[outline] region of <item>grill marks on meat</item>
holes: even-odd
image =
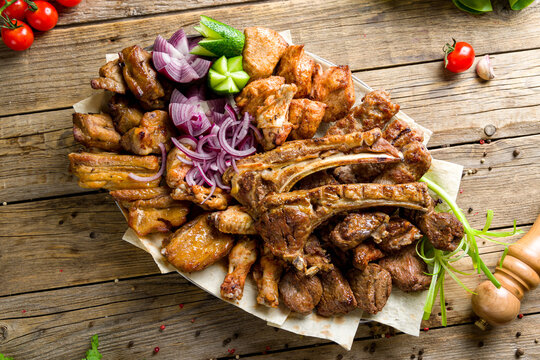
[[[355,102],[355,94],[351,71],[348,66],[333,66],[324,71],[321,66],[317,63],[313,81],[311,98],[324,103],[328,106],[322,121],[326,122],[330,122],[338,120],[347,115],[347,114]]]
[[[252,217],[246,212],[242,206],[238,205],[230,206],[225,210],[212,213],[209,216],[209,221],[220,231],[224,233],[247,235],[255,235],[258,233],[255,229],[255,223]]]
[[[283,265],[281,261],[272,255],[272,254],[265,246],[262,256],[260,256],[259,260],[255,265],[253,271],[253,276],[258,288],[257,303],[263,305],[270,307],[277,308],[279,304],[279,293],[278,288],[280,279],[283,272]]]
[[[383,235],[379,237],[374,237],[378,247],[387,253],[391,253],[399,251],[404,247],[415,242],[422,237],[420,230],[408,221],[404,219],[394,216],[390,220],[386,227]]]
[[[106,114],[89,114],[73,113],[73,135],[76,141],[90,148],[94,147],[108,151],[116,151],[121,149],[120,144],[120,134],[115,130],[113,122],[110,116]]]
[[[391,275],[393,284],[403,291],[408,292],[412,292],[426,290],[429,286],[431,282],[431,276],[425,275],[428,271],[426,263],[417,255],[415,245],[410,245],[397,254],[383,258],[379,261],[379,265],[388,271]]]
[[[148,177],[155,175],[159,171],[160,165],[159,157],[153,156],[120,155],[109,153],[91,153],[84,152],[69,154],[70,164],[70,171],[79,178],[78,183],[80,187],[93,189],[102,188],[110,190],[150,188],[157,187],[161,178],[152,181],[146,182],[137,181],[130,178],[128,174],[132,173],[139,176]]]
[[[341,314],[345,314],[355,309],[357,305],[357,302],[348,282],[336,267],[332,270],[327,272],[323,272],[319,274],[323,290],[321,298],[316,308],[317,315],[328,317]]]
[[[159,144],[164,143],[166,148],[170,148],[170,141],[173,131],[169,117],[167,112],[159,110],[154,111],[145,113],[142,118],[138,127],[134,127],[124,134],[122,137],[121,143],[124,149],[139,155],[147,155],[151,153],[161,153],[159,146]]]
[[[271,29],[260,27],[248,27],[244,29],[245,43],[243,50],[243,69],[248,73],[251,81],[267,77],[273,74],[275,68],[288,46],[287,42],[283,38],[279,33]]]
[[[389,220],[389,216],[387,214],[380,212],[368,213],[370,212],[365,212],[361,213],[350,213],[339,223],[335,227],[331,232],[329,238],[331,242],[343,251],[347,251],[356,247],[370,237],[375,232],[379,229],[384,229]]]
[[[290,105],[289,114],[289,121],[292,125],[292,130],[289,136],[291,140],[310,139],[315,135],[324,115],[327,105],[320,102],[307,99],[293,99]]]
[[[321,280],[316,276],[308,276],[291,268],[281,279],[279,283],[279,292],[285,305],[292,311],[306,315],[310,313],[317,305],[321,299],[323,290]]]
[[[305,270],[305,261],[303,250],[306,240],[316,227],[331,217],[344,212],[380,206],[390,206],[403,207],[426,211],[431,200],[425,183],[416,183],[412,184],[389,185],[371,184],[330,185],[308,190],[293,191],[288,193],[268,195],[262,202],[260,216],[256,225],[257,231],[274,254],[293,264],[299,270]]]
[[[400,160],[400,153],[381,137],[381,131],[376,128],[372,131],[363,133],[354,133],[341,136],[331,136],[320,138],[287,142],[278,148],[261,154],[256,154],[237,161],[238,174],[230,168],[223,175],[223,180],[231,185],[231,194],[254,215],[257,211],[259,204],[266,195],[272,192],[282,193],[290,190],[294,184],[304,177],[321,170],[341,165],[355,163],[368,163],[395,162]]]
[[[391,293],[392,287],[392,280],[389,272],[377,264],[369,264],[364,270],[352,269],[348,272],[347,276],[351,288],[353,292],[359,308],[370,314],[375,314],[382,310],[386,303]]]
[[[245,236],[243,236],[234,246],[228,256],[229,263],[228,272],[220,288],[221,296],[224,298],[232,300],[240,300],[243,296],[244,284],[251,267],[257,259],[257,244],[255,239]]]
[[[291,45],[287,47],[282,56],[276,71],[276,75],[284,77],[287,84],[295,83],[298,88],[295,98],[303,98],[308,96],[311,94],[312,84],[312,79],[315,66],[315,61],[304,53],[304,45]]]
[[[353,256],[352,263],[354,267],[360,270],[364,270],[370,262],[378,260],[384,257],[384,253],[375,247],[375,246],[372,242],[362,243],[352,250]]]
[[[108,62],[103,66],[99,70],[99,78],[93,79],[91,82],[91,87],[94,89],[104,89],[115,93],[124,94],[126,93],[126,84],[123,77],[122,73],[122,69],[119,63],[118,59]]]
[[[269,77],[253,81],[244,87],[239,95],[235,99],[236,105],[239,109],[242,115],[246,112],[255,118],[257,116],[257,112],[259,108],[264,102],[267,97],[274,94],[286,83],[284,77],[274,76]]]
[[[140,123],[143,116],[143,112],[139,108],[129,97],[116,94],[109,99],[108,108],[116,129],[119,133],[124,134],[132,128],[139,126]]]

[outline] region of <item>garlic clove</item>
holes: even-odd
[[[485,80],[490,80],[494,78],[495,78],[495,76],[489,55],[485,55],[477,64],[476,69],[476,71],[479,77]]]

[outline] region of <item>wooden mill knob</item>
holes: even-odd
[[[485,281],[478,286],[475,291],[477,295],[472,295],[472,310],[482,319],[476,324],[481,327],[487,322],[494,326],[504,324],[516,318],[519,313],[521,301],[525,293],[537,287],[540,282],[540,217],[539,215],[531,229],[517,242],[509,246],[509,251],[503,262],[501,267],[497,267],[494,275],[502,285],[498,290],[490,281]]]

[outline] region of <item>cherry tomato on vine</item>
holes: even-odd
[[[27,3],[22,0],[17,0],[17,1],[9,6],[3,11],[2,10],[2,15],[6,16],[12,19],[23,20],[24,20],[25,16],[25,12],[28,8],[28,7]],[[0,0],[0,7],[2,7],[6,4],[6,0],[2,0],[1,2]]]
[[[445,68],[452,72],[457,73],[463,72],[471,67],[474,62],[475,56],[474,50],[471,45],[465,42],[457,42],[453,38],[453,45],[447,44],[443,48],[445,55],[444,59],[445,63]]]
[[[26,19],[30,26],[37,30],[42,31],[48,31],[56,26],[58,19],[58,14],[56,9],[49,3],[45,1],[33,1],[37,7],[37,11],[27,11],[26,15]]]
[[[77,5],[82,1],[80,0],[56,0],[58,3],[64,6],[69,7],[73,7]]]
[[[10,48],[17,51],[22,51],[28,49],[32,44],[34,40],[33,30],[26,24],[20,21],[16,20],[12,20],[12,24],[19,27],[14,29],[5,27],[2,27],[1,32],[1,36],[4,43]]]

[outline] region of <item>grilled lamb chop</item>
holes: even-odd
[[[365,212],[361,213],[351,213],[346,216],[343,221],[339,222],[331,232],[329,238],[331,242],[342,250],[346,251],[354,248],[367,239],[375,232],[385,228],[389,220],[389,216],[387,214],[380,212]]]
[[[251,267],[257,259],[257,243],[255,239],[244,235],[234,246],[228,256],[229,263],[228,272],[220,288],[222,298],[234,300],[240,300],[243,296],[244,284]]]
[[[384,184],[398,184],[418,181],[428,170],[431,164],[431,155],[425,146],[421,142],[415,141],[405,145],[400,149],[403,154],[404,158],[402,162],[388,166],[380,175],[375,178],[374,182]]]
[[[308,96],[311,94],[312,82],[312,78],[315,66],[315,61],[304,53],[304,45],[290,45],[285,51],[282,56],[275,74],[285,78],[286,83],[290,84],[292,83],[297,85],[298,89],[297,93],[295,94],[295,98],[303,98]]]
[[[243,50],[243,69],[248,73],[251,81],[267,77],[271,75],[283,54],[289,45],[282,36],[274,30],[261,27],[248,27],[244,29],[245,43]]]
[[[246,212],[242,206],[238,205],[228,206],[226,210],[214,212],[209,215],[209,221],[220,231],[224,233],[247,235],[255,235],[258,233],[255,229],[255,223],[252,217]]]
[[[377,249],[374,244],[370,241],[371,242],[362,243],[352,250],[353,256],[352,263],[354,267],[360,270],[364,270],[372,261],[375,261],[384,257],[384,253]]]
[[[357,302],[348,282],[336,267],[332,270],[327,272],[322,272],[319,274],[323,290],[321,298],[316,308],[317,314],[326,317],[342,314],[345,314],[353,310],[357,307]]]
[[[332,136],[321,138],[288,142],[278,148],[268,152],[253,155],[237,161],[238,173],[230,167],[224,174],[223,179],[226,183],[231,184],[231,194],[255,216],[256,212],[262,199],[271,192],[281,193],[290,190],[297,181],[315,172],[340,165],[356,163],[374,163],[395,162],[400,160],[400,153],[381,137],[381,130],[375,129],[369,132],[348,134],[343,136]]]
[[[392,287],[392,280],[389,272],[377,264],[369,264],[365,270],[352,269],[348,272],[347,277],[350,285],[358,304],[358,307],[369,314],[375,314],[382,310],[386,303],[391,293]]]
[[[94,147],[108,151],[117,151],[121,149],[120,142],[120,134],[115,130],[113,122],[110,116],[106,114],[91,114],[73,113],[73,135],[75,140],[90,148]]]
[[[416,245],[409,245],[397,254],[383,258],[379,261],[379,265],[388,271],[391,275],[393,284],[403,291],[410,292],[425,290],[429,287],[432,277],[424,274],[428,272],[426,263],[416,254]]]
[[[99,69],[99,78],[93,79],[91,82],[91,87],[94,89],[104,89],[115,93],[124,94],[126,93],[126,84],[122,75],[122,70],[119,64],[119,60],[117,59],[107,63]]]
[[[312,92],[311,96],[313,100],[325,103],[327,107],[323,120],[325,122],[331,122],[340,119],[346,115],[355,102],[355,94],[354,85],[351,72],[348,66],[333,66],[324,71],[321,66],[317,63],[315,74],[313,78]]]
[[[269,249],[264,247],[262,256],[259,259],[253,270],[253,276],[258,288],[257,303],[266,306],[276,308],[279,304],[279,295],[278,286],[283,270],[283,264],[281,260],[273,256]]]
[[[320,302],[323,290],[320,279],[316,276],[308,276],[303,273],[299,272],[294,269],[290,269],[281,279],[279,283],[279,292],[283,300],[283,303],[292,311],[306,315],[310,313],[317,305]]]
[[[411,184],[390,185],[370,184],[330,185],[308,190],[302,190],[285,193],[268,195],[260,204],[260,215],[256,225],[256,229],[267,245],[275,255],[291,263],[299,270],[305,271],[305,260],[303,251],[306,240],[316,227],[331,217],[344,212],[380,206],[394,206],[426,211],[431,200],[427,187],[424,183],[413,183]]]

